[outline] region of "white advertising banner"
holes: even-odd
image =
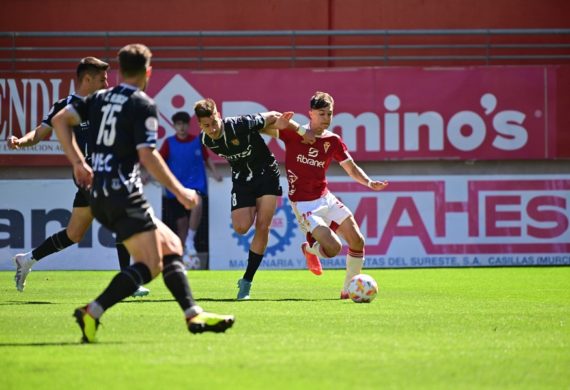
[[[0,180],[0,270],[13,270],[14,266],[11,259],[15,254],[29,251],[39,245],[49,236],[65,228],[70,217],[76,189],[71,178],[67,180]],[[81,242],[44,258],[34,266],[34,270],[108,270],[119,269],[114,236],[95,220]],[[144,189],[147,200],[151,203],[156,215],[161,217],[161,187],[153,183],[148,183]]]
[[[349,176],[329,178],[329,189],[352,210],[366,240],[366,267],[373,268],[515,266],[570,265],[570,175],[509,175],[459,176],[416,176],[376,177],[391,182],[385,191],[375,192],[355,182]],[[210,269],[246,269],[249,244],[253,235],[253,228],[244,236],[236,235],[231,226],[230,203],[231,180],[227,177],[221,184],[210,180],[210,227]],[[282,197],[272,224],[269,243],[261,268],[270,269],[296,269],[305,267],[305,261],[299,248],[304,240],[286,196]],[[345,268],[346,244],[340,256],[322,260],[323,268]],[[281,179],[285,195],[287,190],[287,182]]]

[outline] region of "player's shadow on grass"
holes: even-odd
[[[59,303],[44,301],[7,301],[5,302],[0,302],[0,306],[3,305],[42,305],[53,304],[57,304]]]
[[[233,298],[227,299],[229,298],[206,298],[202,297],[197,299],[200,303],[201,301],[224,302],[260,302],[308,302],[315,301],[313,302],[322,301],[335,301],[339,298],[325,298],[321,299],[303,298],[277,298],[273,299],[269,298],[263,299],[252,299],[242,300],[238,301],[237,299]]]
[[[308,302],[331,301],[338,301],[338,298],[324,298],[320,299],[306,298],[276,298],[274,299],[268,298],[266,299],[249,299],[244,301],[257,302]],[[121,301],[121,304],[129,304],[133,303],[137,304],[148,303],[171,302],[175,302],[175,299],[149,299],[142,298],[138,299],[132,299]],[[197,297],[195,301],[199,302],[243,302],[233,298],[219,298]]]
[[[82,346],[86,344],[76,341],[72,342],[68,341],[66,342],[41,342],[19,343],[0,343],[0,348],[7,347],[37,347],[58,346]],[[111,345],[123,344],[123,342],[98,342],[89,345],[96,345],[100,344]]]
[[[158,299],[146,298],[143,297],[139,298],[127,298],[124,300],[120,301],[120,304],[129,304],[133,303],[137,304],[148,303],[152,303],[171,302],[175,302],[175,298],[169,299]]]

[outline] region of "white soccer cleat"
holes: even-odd
[[[21,292],[24,290],[25,284],[26,279],[28,275],[32,270],[31,267],[36,261],[30,258],[28,258],[28,254],[16,254],[12,259],[15,265],[16,269],[16,273],[14,278],[16,285],[16,289]]]
[[[187,242],[184,248],[184,255],[191,256],[189,257],[197,256],[198,253],[197,252],[193,243],[191,244]]]
[[[150,290],[142,286],[139,286],[137,290],[132,295],[132,297],[142,297],[146,296],[150,294]]]
[[[187,270],[196,270],[201,269],[201,261],[199,257],[195,255],[193,256],[185,256],[183,259],[184,264]]]

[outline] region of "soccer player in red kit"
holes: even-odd
[[[364,262],[365,240],[351,211],[327,189],[326,172],[332,160],[336,160],[355,181],[376,191],[382,190],[389,184],[385,181],[373,180],[355,163],[341,137],[328,130],[333,117],[334,99],[327,92],[316,92],[310,102],[310,123],[302,127],[291,121],[297,132],[269,129],[264,132],[285,142],[285,161],[289,188],[288,195],[301,229],[307,236],[307,242],[303,243],[302,248],[309,270],[318,276],[323,272],[319,258],[333,258],[342,250],[341,236],[349,246],[346,258],[346,275],[340,299],[348,298],[348,285],[352,277],[360,273]],[[302,143],[306,131],[315,135],[315,143]]]

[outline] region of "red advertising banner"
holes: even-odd
[[[358,161],[402,160],[406,159],[433,160],[441,159],[464,160],[554,159],[570,157],[570,137],[565,135],[570,118],[569,110],[560,110],[561,102],[568,101],[570,92],[559,83],[559,73],[568,69],[558,66],[526,66],[522,67],[306,69],[274,70],[251,70],[206,72],[175,70],[154,70],[147,93],[157,101],[160,112],[161,139],[173,132],[171,117],[174,112],[184,110],[192,114],[193,102],[205,97],[213,97],[224,117],[272,110],[296,112],[295,120],[307,124],[310,97],[318,90],[329,92],[335,99],[335,115],[331,130],[342,135],[353,157]],[[37,126],[54,101],[65,96],[74,90],[73,74],[41,73],[37,74],[0,74],[0,142],[12,135],[21,136]],[[3,141],[0,147],[0,165],[45,165],[65,163],[56,139],[52,138],[26,150],[9,151]],[[283,153],[277,141],[270,141],[271,148],[281,160]],[[193,121],[192,132],[198,132],[197,124]],[[109,80],[117,80],[113,72]]]

